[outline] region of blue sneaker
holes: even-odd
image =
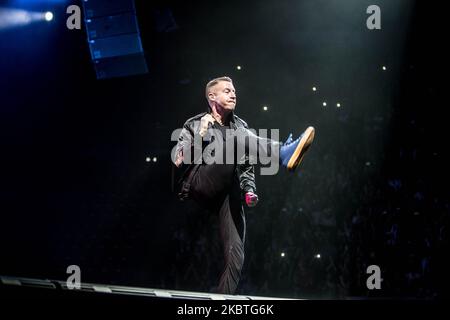
[[[305,131],[300,137],[293,141],[292,138],[292,134],[290,134],[288,138],[284,144],[280,148],[280,161],[281,165],[285,167],[290,171],[294,171],[300,164],[306,152],[309,148],[313,141],[315,133],[315,129],[310,126]]]
[[[292,136],[294,135],[291,133],[290,133],[286,141],[283,145],[285,145],[290,144],[293,140]]]

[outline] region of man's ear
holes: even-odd
[[[213,92],[209,92],[208,95],[208,96],[211,101],[215,101],[215,94]]]

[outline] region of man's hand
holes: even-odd
[[[184,159],[183,152],[181,149],[180,151],[177,155],[175,162],[175,165],[179,168],[183,162]]]
[[[256,206],[256,205],[258,201],[258,197],[255,193],[251,192],[247,192],[245,195],[245,201],[248,207],[252,207]]]
[[[207,131],[209,123],[213,124],[215,120],[213,116],[210,114],[208,113],[202,117],[201,120],[199,135],[203,138]]]

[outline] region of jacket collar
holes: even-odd
[[[235,124],[236,122],[236,117],[233,110],[232,112],[231,110],[230,119],[230,123]],[[205,112],[202,114],[200,115],[203,116],[207,114],[207,113],[211,114],[212,113],[211,110],[207,110],[209,111]]]

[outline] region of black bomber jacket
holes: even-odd
[[[180,133],[175,151],[178,155],[185,147],[193,147],[194,136],[199,134],[201,118],[208,113],[206,111],[187,120],[184,124],[181,133]],[[248,155],[245,155],[245,159],[236,165],[236,169],[235,173],[239,180],[240,187],[242,194],[249,192],[256,193],[256,186],[255,181],[254,166],[248,163]],[[196,164],[192,163],[187,165],[183,164],[180,168],[183,172],[180,180],[179,181],[179,196],[182,200],[187,198],[189,194],[190,182],[190,178],[195,174],[197,167],[206,164]],[[233,113],[230,122],[230,127],[233,129],[244,128],[248,129],[247,123]]]

